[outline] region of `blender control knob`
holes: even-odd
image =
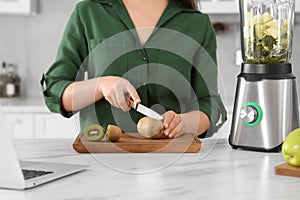
[[[256,108],[252,106],[246,106],[242,108],[240,112],[240,116],[241,120],[247,123],[254,123],[258,118],[258,112]]]

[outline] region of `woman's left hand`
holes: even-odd
[[[167,112],[163,114],[164,118],[163,122],[164,130],[164,135],[168,136],[170,138],[178,137],[184,133],[183,128],[182,118],[181,114],[178,114],[173,111],[167,111]]]
[[[194,110],[187,113],[178,114],[173,111],[167,111],[167,112],[163,114],[164,118],[163,123],[164,131],[164,135],[168,136],[170,138],[178,137],[186,133],[190,133],[195,135],[196,136],[197,136],[205,132],[209,129],[210,125],[210,120],[206,114],[205,113],[198,110]]]

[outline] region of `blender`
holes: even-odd
[[[295,0],[239,0],[240,10],[241,42],[243,61],[241,68],[241,72],[238,77],[232,120],[231,129],[229,137],[229,144],[234,148],[239,148],[263,151],[279,151],[284,140],[291,131],[299,127],[299,116],[296,83],[296,78],[292,71],[292,67],[290,61],[292,50],[292,37],[294,21]]]

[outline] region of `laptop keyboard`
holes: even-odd
[[[22,169],[23,175],[24,175],[24,179],[26,180],[34,178],[45,175],[53,173],[53,171],[42,171],[32,170]]]

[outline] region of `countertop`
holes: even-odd
[[[28,98],[21,97],[17,97],[13,98],[0,98],[0,107],[4,113],[35,113],[40,112],[44,113],[45,112],[50,113],[49,109],[46,106],[42,98]]]
[[[90,166],[88,170],[24,191],[17,191],[0,189],[0,199],[7,200],[72,200],[125,199],[173,199],[234,199],[241,200],[250,199],[295,200],[300,198],[300,178],[280,176],[274,174],[274,166],[284,161],[280,153],[269,153],[241,150],[232,150],[226,139],[202,139],[203,147],[199,153],[193,154],[157,154],[153,153],[143,154],[128,153],[124,154],[78,154],[72,148],[73,140],[65,139],[42,139],[14,140],[15,147],[19,158],[25,160],[68,163],[86,164]]]

